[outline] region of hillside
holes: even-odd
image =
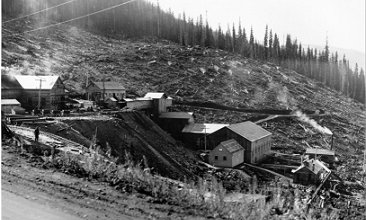
[[[350,181],[361,180],[362,160],[362,151],[365,144],[365,114],[363,105],[293,71],[279,67],[271,63],[267,63],[245,58],[235,54],[215,49],[197,47],[182,47],[168,41],[152,39],[132,40],[119,40],[90,33],[71,26],[63,26],[23,36],[15,34],[32,27],[32,20],[2,29],[2,74],[53,74],[60,75],[69,89],[82,94],[88,75],[88,80],[110,80],[122,82],[130,95],[140,96],[149,91],[164,91],[176,100],[206,102],[244,109],[265,110],[301,110],[306,113],[318,110],[326,113],[317,117],[316,122],[332,131],[334,135],[334,148],[341,162],[338,171],[342,179]],[[309,124],[295,118],[286,117],[261,123],[262,126],[274,134],[274,150],[298,152],[310,145],[329,147],[331,140],[330,135],[321,133]],[[194,111],[197,115],[197,122],[218,122],[233,123],[255,118],[263,118],[268,115],[242,112],[217,110],[206,108],[198,108],[186,105],[178,105],[174,109]],[[79,120],[76,127],[80,131],[91,128],[84,136],[90,138],[95,125],[88,121]],[[148,133],[149,127],[144,127],[142,122],[137,129],[147,135],[146,139],[158,138],[162,136],[156,132]],[[175,153],[168,149],[170,145],[164,146],[169,140],[158,142],[156,146],[169,154]],[[106,145],[108,132],[103,131],[100,135],[101,141]],[[130,131],[128,123],[122,123],[116,126]],[[113,149],[120,147],[115,139],[115,143],[109,143]],[[153,161],[158,166],[165,166],[163,161]],[[131,137],[141,144],[134,132]],[[150,153],[143,150],[132,154]],[[173,161],[179,157],[176,155],[171,157]],[[127,121],[133,116],[125,116]],[[65,120],[66,125],[73,122]]]
[[[363,120],[365,116],[362,105],[295,72],[287,69],[283,69],[270,63],[262,63],[220,50],[208,49],[197,47],[181,47],[167,41],[158,41],[154,39],[139,40],[133,41],[127,40],[123,41],[92,34],[70,26],[63,26],[23,36],[14,34],[31,26],[31,21],[26,21],[26,25],[17,22],[13,27],[14,31],[8,27],[10,31],[3,29],[2,56],[2,73],[23,74],[55,74],[60,75],[69,89],[82,93],[88,76],[90,80],[99,79],[119,81],[124,84],[130,94],[142,95],[149,91],[163,91],[177,99],[205,101],[209,100],[218,103],[236,107],[263,109],[297,109],[314,110],[321,109],[334,116],[324,121],[324,125],[328,126],[329,120],[337,122],[338,117],[352,129],[344,132],[350,135],[364,129]],[[363,136],[358,136],[358,142],[363,142]]]

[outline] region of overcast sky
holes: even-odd
[[[336,47],[348,49],[353,49],[365,53],[365,0],[150,0],[154,2],[158,1],[163,9],[171,9],[177,15],[185,11],[186,15],[195,19],[201,14],[205,17],[207,9],[208,21],[215,28],[220,24],[226,30],[228,24],[232,25],[233,21],[238,25],[239,17],[248,34],[252,25],[256,39],[262,41],[264,35],[265,25],[268,24],[269,28],[278,34],[282,45],[286,33],[291,34],[292,38],[297,38],[304,46],[311,45],[325,45],[327,34],[330,47]]]

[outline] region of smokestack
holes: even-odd
[[[334,132],[331,137],[331,150],[333,150],[334,136]]]

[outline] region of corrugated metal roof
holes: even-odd
[[[42,80],[41,86],[41,90],[49,90],[53,88],[59,77],[60,76],[44,76],[26,75],[14,75],[14,76],[17,80],[23,89],[36,89],[38,90],[40,86],[40,80]]]
[[[20,105],[20,102],[15,99],[1,99],[1,105]]]
[[[160,113],[162,114],[158,117],[161,118],[168,118],[185,119],[189,119],[193,117],[193,112],[167,112],[163,113]]]
[[[121,84],[117,82],[111,81],[106,81],[104,82],[93,82],[98,88],[103,90],[104,89],[109,90],[107,89],[114,90],[125,90],[125,87]]]
[[[305,154],[310,154],[325,155],[330,155],[334,156],[335,154],[335,152],[327,149],[323,149],[319,148],[320,149],[314,148],[307,148]]]
[[[210,134],[224,127],[229,126],[229,124],[206,124],[208,123],[200,124],[196,123],[192,123],[187,125],[183,128],[182,133],[188,133],[205,134]]]
[[[224,141],[219,144],[218,147],[220,147],[220,146],[226,149],[231,153],[234,153],[241,150],[245,150],[244,149],[236,140],[232,139],[226,141]]]
[[[148,93],[143,97],[148,98],[155,99],[168,98],[166,94],[164,93],[154,92],[150,92]]]
[[[250,141],[255,141],[264,137],[271,135],[271,133],[254,123],[249,121],[247,121],[245,122],[229,125],[228,128],[236,133]]]

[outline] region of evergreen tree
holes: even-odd
[[[264,44],[263,42],[264,50],[264,59],[268,59],[268,25],[266,25],[264,39]]]

